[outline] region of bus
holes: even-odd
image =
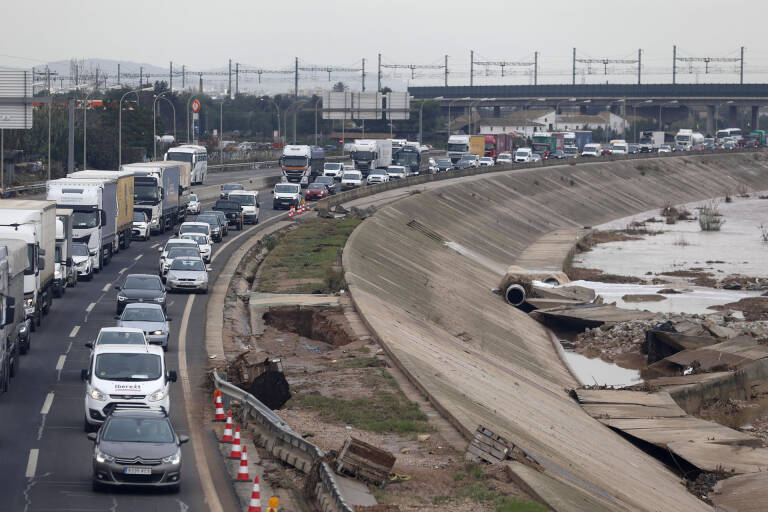
[[[164,159],[167,161],[178,161],[190,163],[191,167],[191,185],[202,184],[207,174],[207,151],[205,147],[196,145],[182,145],[168,149]]]
[[[733,137],[737,143],[742,137],[742,130],[738,128],[727,128],[725,129],[721,129],[716,132],[715,139],[717,143],[721,142],[723,138],[729,137]]]

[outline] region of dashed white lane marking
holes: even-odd
[[[160,243],[156,243],[152,245],[151,248],[158,248],[160,245]]]
[[[55,368],[58,372],[62,370],[65,363],[66,357],[66,355],[60,355]]]
[[[70,338],[74,338],[77,334],[81,326],[77,325],[75,326],[74,326],[69,335]]]
[[[44,403],[40,412],[43,415],[47,415],[50,410],[54,397],[54,392],[49,392],[46,397]],[[60,356],[63,357],[65,356]]]
[[[86,307],[85,311],[88,313],[90,313],[93,309],[95,307],[96,303],[91,303]]]
[[[103,292],[108,292],[111,286],[111,284],[110,283],[107,283],[102,289]]]
[[[36,469],[39,453],[39,449],[30,449],[29,457],[25,475],[28,478],[35,478]]]
[[[143,254],[139,254],[133,259],[136,261],[137,261],[143,257]]]
[[[125,268],[123,268],[118,271],[118,274],[120,274],[124,273],[127,269],[127,267]]]

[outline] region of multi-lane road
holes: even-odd
[[[101,327],[115,325],[115,287],[130,273],[157,273],[159,249],[172,234],[167,233],[144,242],[134,241],[130,247],[116,255],[110,264],[90,282],[81,282],[54,303],[42,326],[33,334],[30,352],[21,358],[20,370],[12,380],[9,392],[0,396],[0,509],[4,511],[104,511],[108,510],[167,511],[209,511],[207,499],[213,486],[227,485],[220,460],[209,456],[211,440],[207,435],[182,447],[182,486],[179,494],[128,490],[95,494],[91,487],[91,467],[92,445],[83,430],[85,384],[80,380],[80,369],[88,366],[89,350],[83,344],[94,339]],[[204,340],[207,295],[169,294],[168,315],[172,318],[169,350],[166,355],[169,369],[179,370],[179,380],[171,386],[171,420],[180,434],[190,434],[189,421],[199,417],[200,402],[208,396],[202,389],[207,361]],[[221,183],[243,181],[247,188],[250,179],[278,175],[279,168],[209,174],[205,184],[192,189],[201,196],[204,209],[210,208]],[[230,254],[257,229],[258,225],[239,231],[231,230],[222,242],[214,245],[211,279],[215,280]],[[261,221],[280,213],[272,210],[269,189],[261,189]],[[224,510],[236,506],[228,492],[222,492],[220,499]]]

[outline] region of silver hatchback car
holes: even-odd
[[[169,291],[184,290],[208,292],[208,270],[201,258],[180,257],[173,260],[166,275],[166,286]]]
[[[87,437],[94,442],[92,461],[93,469],[93,490],[98,491],[108,486],[134,487],[139,486],[166,487],[172,492],[179,492],[181,477],[181,445],[190,440],[187,436],[177,435],[164,411],[144,409],[121,409],[117,408],[107,417],[103,425],[97,433],[89,433]]]

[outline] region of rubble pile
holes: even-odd
[[[634,320],[627,322],[622,322],[610,327],[605,326],[593,328],[588,328],[583,332],[579,334],[573,344],[573,350],[589,357],[599,357],[604,360],[612,362],[621,354],[636,352],[641,352],[645,339],[645,332],[666,320],[662,314],[651,320]]]

